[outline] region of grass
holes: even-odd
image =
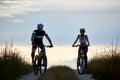
[[[7,47],[9,46],[5,46],[2,50],[2,46],[1,48],[0,57],[0,80],[16,80],[22,75],[29,73],[32,69],[30,65],[20,56],[19,57],[19,53],[15,48],[14,50],[12,46]]]
[[[91,60],[92,61],[88,63],[88,72],[92,73],[95,79],[96,77],[96,80],[119,80],[120,78],[120,52],[119,48],[120,50],[119,46],[114,46],[112,45],[111,47],[107,49],[103,52],[101,54],[105,53],[104,54],[103,56],[96,56]]]
[[[77,78],[76,74],[74,70],[66,66],[54,66],[50,68],[45,72],[45,74],[44,75],[37,79],[38,80],[77,80]]]

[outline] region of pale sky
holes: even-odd
[[[12,39],[14,44],[20,46],[27,46],[30,50],[31,48],[31,44],[30,40],[31,36],[33,30],[37,28],[37,24],[41,23],[44,24],[44,29],[48,34],[51,38],[55,47],[53,50],[55,51],[60,48],[65,49],[60,47],[62,46],[66,46],[65,48],[69,50],[76,37],[79,33],[79,29],[83,26],[86,30],[86,33],[88,36],[90,40],[91,46],[107,45],[112,43],[110,42],[116,42],[117,37],[120,37],[120,0],[33,0],[0,0],[0,43],[4,44],[5,41],[9,43],[10,43],[11,39]],[[77,57],[75,56],[68,60],[67,59],[68,62],[73,60]],[[45,39],[45,44],[47,44],[46,40]],[[64,61],[66,60],[65,58]]]

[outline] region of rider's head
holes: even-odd
[[[85,28],[80,28],[80,33],[84,33],[83,34],[85,33]]]
[[[39,29],[43,29],[44,25],[40,23],[40,24],[37,25],[38,30]]]

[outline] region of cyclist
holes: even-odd
[[[32,65],[36,64],[35,63],[34,60],[36,48],[39,47],[41,49],[41,53],[46,55],[46,52],[45,47],[43,43],[43,37],[45,36],[50,44],[50,47],[53,47],[52,41],[51,40],[47,33],[43,30],[44,25],[42,24],[38,24],[37,27],[37,29],[33,31],[31,38],[32,46],[31,59],[32,57]]]
[[[79,39],[80,45],[84,45],[82,48],[83,49],[85,54],[84,53],[85,57],[85,68],[87,68],[87,58],[88,46],[90,46],[90,44],[89,39],[87,35],[85,35],[85,29],[84,28],[80,28],[80,33],[77,37],[72,46],[73,48]],[[78,57],[79,55],[79,51],[80,53],[81,46],[80,46],[78,50]]]

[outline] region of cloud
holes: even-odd
[[[118,0],[103,0],[105,1],[97,0],[33,0],[35,1],[31,0],[19,0],[21,1],[15,0],[10,1],[8,0],[2,0],[4,1],[0,1],[0,17],[12,17],[16,15],[23,15],[28,13],[29,12],[33,12],[45,10],[45,9],[50,10],[85,10],[98,9],[102,8],[103,9],[107,8],[105,9],[111,8],[109,9],[115,8],[115,9],[120,7],[120,1]]]
[[[120,1],[118,0],[113,0],[115,1],[111,0],[103,0],[105,1],[97,0],[45,0],[42,2],[44,6],[45,7],[49,10],[89,10],[104,9],[116,9],[120,7]]]
[[[37,5],[33,4],[33,2],[31,0],[27,1],[23,0],[21,1],[15,0],[13,1],[0,1],[0,17],[14,17],[16,15],[23,15],[28,13],[29,12],[41,11],[43,9]]]
[[[8,22],[20,23],[24,23],[24,20],[17,19],[13,18],[15,19],[8,20]]]

